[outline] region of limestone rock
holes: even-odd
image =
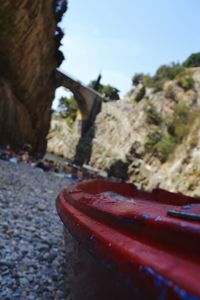
[[[47,146],[48,151],[67,158],[73,160],[76,152],[76,147],[78,143],[78,141],[80,137],[73,129],[69,127],[66,121],[67,120],[57,120],[53,119],[51,123],[51,127],[49,133],[47,137],[48,143],[48,148]]]
[[[128,94],[124,99],[114,102],[104,103],[93,127],[82,140],[80,150],[78,156],[81,162],[87,157],[87,163],[94,167],[101,169],[106,170],[110,176],[119,177],[135,183],[140,188],[150,190],[159,186],[165,189],[190,195],[200,197],[200,120],[200,68],[196,68],[192,70],[195,83],[193,89],[186,91],[179,87],[175,81],[171,81],[166,83],[163,90],[155,93],[149,89],[147,94],[140,102],[136,103],[133,96],[135,90]],[[193,114],[194,120],[190,119],[189,131],[185,137],[166,161],[162,161],[154,151],[148,151],[146,144],[149,134],[162,131],[167,135],[167,123],[174,114],[176,106],[182,104],[186,106],[189,112]],[[69,131],[65,128],[66,136],[62,141],[65,145],[70,144],[69,137]],[[67,157],[69,150],[66,146],[65,151]],[[164,121],[160,122],[157,114]],[[70,157],[74,156],[70,151]],[[49,146],[52,144],[50,138]],[[53,152],[56,148],[52,147]],[[148,112],[149,108],[153,109]]]
[[[187,138],[176,150],[171,161],[167,162],[161,166],[159,170],[151,177],[147,185],[147,189],[152,189],[158,185],[162,188],[191,195],[193,196],[200,197],[200,141],[200,122],[198,118],[194,124]]]
[[[194,89],[186,91],[177,86],[176,82],[167,82],[162,91],[155,93],[149,92],[148,97],[144,97],[139,103],[134,103],[132,94],[127,95],[125,99],[114,103],[108,103],[103,105],[102,111],[98,116],[95,125],[95,137],[93,141],[92,153],[90,163],[92,166],[109,170],[116,160],[121,160],[124,164],[129,163],[127,172],[129,177],[129,181],[136,183],[140,187],[150,190],[158,186],[170,190],[200,197],[200,187],[199,183],[200,177],[200,171],[199,167],[200,159],[200,125],[198,116],[188,135],[176,149],[172,157],[165,162],[160,161],[157,155],[153,153],[149,153],[145,147],[146,142],[149,134],[155,131],[165,130],[165,122],[160,125],[149,122],[147,115],[148,108],[153,106],[157,113],[165,120],[174,114],[175,105],[184,103],[188,107],[189,111],[194,112],[199,116],[200,94],[200,68],[196,68],[192,70],[195,83]]]

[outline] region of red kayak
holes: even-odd
[[[94,180],[79,183],[61,192],[57,199],[57,211],[64,225],[76,240],[88,250],[106,268],[119,275],[119,277],[129,289],[133,299],[172,300],[178,299],[189,300],[200,300],[200,199],[173,193],[160,189],[155,189],[151,193],[140,191],[132,184],[110,181]]]

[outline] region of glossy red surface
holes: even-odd
[[[60,193],[57,199],[57,211],[63,222],[75,238],[79,240],[92,254],[108,268],[118,273],[134,294],[136,299],[179,299],[196,300],[200,298],[200,222],[187,220],[176,217],[171,217],[167,214],[170,209],[180,212],[200,214],[200,199],[194,198],[157,189],[150,193],[138,191],[134,185],[130,184],[109,181],[95,180],[80,183]]]

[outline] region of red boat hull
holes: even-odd
[[[118,274],[122,280],[129,288],[135,299],[172,299],[196,300],[200,298],[200,224],[197,220],[190,221],[184,218],[190,216],[197,217],[200,212],[200,199],[180,195],[157,189],[150,193],[138,191],[134,185],[130,184],[108,181],[95,180],[80,183],[60,193],[57,199],[57,211],[65,226],[78,241],[100,262],[107,268]],[[169,211],[178,212],[178,216],[174,217],[169,216]]]

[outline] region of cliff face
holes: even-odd
[[[103,109],[97,118],[96,125],[96,131],[90,163],[93,166],[112,170],[114,165],[120,161],[125,165],[127,164],[127,174],[130,181],[136,183],[141,187],[150,190],[158,186],[170,190],[200,197],[200,188],[199,184],[200,172],[200,124],[199,120],[200,112],[200,68],[191,69],[194,82],[193,88],[186,90],[179,86],[176,81],[167,81],[161,91],[155,93],[150,90],[146,90],[146,96],[137,103],[133,100],[138,92],[137,88],[127,97],[117,103],[112,103],[104,104]]]
[[[14,148],[20,147],[25,143],[31,143],[34,151],[44,152],[46,147],[46,137],[49,129],[51,112],[51,107],[54,96],[55,86],[55,80],[54,76],[57,64],[56,53],[56,43],[55,34],[57,26],[55,14],[55,0],[43,1],[34,0],[30,1],[26,0],[15,1],[9,0],[0,0],[0,15],[1,19],[0,24],[0,75],[1,79],[0,88],[0,128],[1,144],[9,143]]]
[[[32,141],[31,137],[35,137],[35,133],[32,127],[31,120],[28,112],[25,107],[17,98],[12,91],[12,87],[8,81],[0,79],[0,136],[1,144],[11,144],[17,148],[21,146],[21,143]]]
[[[88,144],[91,143],[91,155],[89,164],[94,167],[107,170],[110,175],[123,178],[135,183],[142,188],[150,190],[158,186],[170,190],[200,197],[200,187],[199,183],[200,171],[200,68],[190,69],[194,83],[193,87],[185,90],[175,80],[166,82],[162,90],[155,92],[152,90],[146,90],[146,95],[139,102],[135,101],[135,97],[141,87],[137,87],[125,98],[116,102],[104,103],[101,112],[97,117],[94,128],[94,137],[92,141],[85,137],[81,150],[86,151]],[[54,130],[51,134],[49,142],[51,152],[57,149],[52,144],[52,140],[56,146],[59,134]],[[59,143],[65,144],[65,137],[61,143],[61,137]],[[68,148],[63,155],[68,156]],[[68,141],[70,137],[68,133]]]
[[[58,120],[60,119],[53,118],[51,121],[51,126],[50,131],[47,137],[48,141],[48,151],[67,158],[73,160],[76,152],[76,147],[78,143],[80,136],[81,135],[77,133],[77,130],[70,128],[70,127],[64,119]]]
[[[162,165],[159,169],[157,169],[153,176],[149,177],[146,187],[147,189],[151,189],[159,185],[159,187],[169,190],[182,193],[187,194],[198,197],[200,197],[200,186],[199,182],[200,178],[200,118],[198,117],[195,121],[193,125],[189,134],[182,144],[177,148],[171,160]]]

